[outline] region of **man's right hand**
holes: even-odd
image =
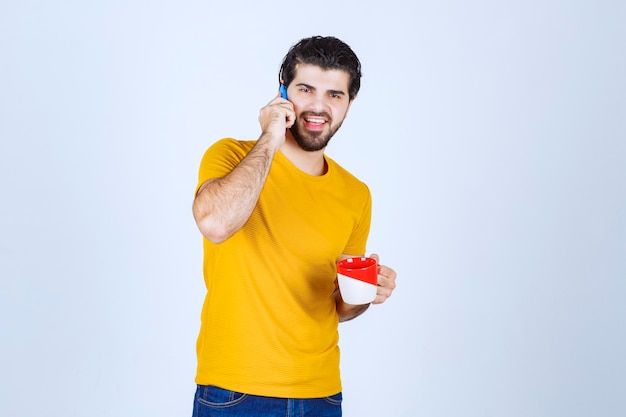
[[[262,131],[261,138],[266,138],[272,142],[277,149],[284,143],[286,130],[295,124],[296,116],[293,104],[289,101],[284,99],[279,95],[261,109],[258,118]]]

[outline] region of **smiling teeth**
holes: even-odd
[[[322,119],[305,119],[310,123],[321,124],[325,123],[326,122]]]

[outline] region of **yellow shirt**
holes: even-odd
[[[198,365],[196,383],[203,385],[214,385],[227,389],[255,395],[278,397],[309,398],[329,396],[341,391],[339,367],[338,320],[334,299],[337,260],[343,253],[359,255],[365,252],[371,217],[371,195],[366,185],[326,156],[329,171],[323,176],[313,176],[300,171],[279,151],[275,156],[267,179],[256,206],[245,226],[223,243],[214,244],[204,238],[204,276],[207,292],[202,311],[200,332],[197,343]],[[222,139],[208,149],[201,163],[198,187],[207,180],[224,176],[238,164],[254,145],[256,141],[237,141],[233,139]]]

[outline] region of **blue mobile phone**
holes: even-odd
[[[287,87],[283,84],[281,84],[279,90],[280,93],[282,98],[286,100],[288,99],[287,94]]]

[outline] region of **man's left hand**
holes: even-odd
[[[376,253],[369,256],[376,260],[378,264],[378,283],[377,294],[375,299],[371,304],[382,304],[389,298],[396,287],[396,278],[397,274],[393,269],[387,266],[380,264],[379,257]]]

